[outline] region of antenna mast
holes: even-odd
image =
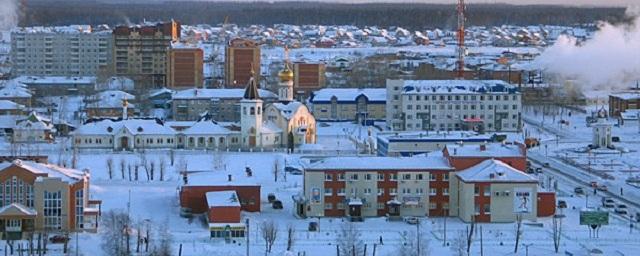
[[[457,63],[457,73],[456,75],[457,79],[464,79],[464,71],[465,63],[464,65],[465,49],[465,5],[464,0],[458,0],[457,9],[458,28],[457,29],[457,52],[458,56]]]

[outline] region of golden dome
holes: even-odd
[[[288,67],[289,66],[285,66],[285,68],[281,71],[280,71],[278,75],[280,80],[283,81],[289,81],[293,80],[294,76],[293,70],[292,72]]]

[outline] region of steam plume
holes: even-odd
[[[640,8],[627,8],[627,15],[632,18],[631,24],[615,25],[607,23],[600,23],[600,29],[595,33],[593,38],[586,41],[582,45],[578,45],[576,39],[568,36],[560,36],[555,44],[547,49],[536,61],[540,65],[548,72],[559,75],[564,78],[576,79],[583,90],[595,89],[608,90],[628,87],[640,78]]]
[[[12,28],[16,26],[18,21],[18,0],[0,0],[0,30],[7,30]]]

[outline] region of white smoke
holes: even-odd
[[[18,0],[0,0],[0,31],[8,30],[16,26],[18,22]]]
[[[546,49],[536,61],[541,66],[549,73],[555,74],[567,79],[576,79],[583,90],[590,90],[594,89],[607,90],[626,88],[635,83],[640,77],[640,8],[627,8],[627,14],[632,20],[631,24],[615,25],[607,23],[601,23],[598,30],[592,38],[580,44],[574,38],[567,36],[560,36],[554,45]]]

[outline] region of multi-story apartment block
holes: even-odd
[[[195,46],[191,46],[182,44],[173,44],[172,47],[168,52],[167,75],[167,87],[173,89],[201,88],[203,85],[203,50]]]
[[[464,221],[491,222],[513,222],[519,214],[525,219],[534,220],[539,216],[550,216],[554,214],[555,206],[555,194],[551,192],[538,192],[537,178],[525,173],[521,167],[527,161],[520,145],[504,145],[497,143],[478,145],[450,145],[444,148],[442,156],[390,157],[329,157],[310,164],[305,168],[303,194],[293,197],[295,204],[295,214],[304,217],[348,217],[353,221],[359,221],[366,217],[386,216],[392,218],[398,218],[406,216],[456,216]]]
[[[60,231],[87,230],[96,230],[99,222],[100,208],[101,200],[91,200],[89,192],[90,176],[88,172],[65,168],[50,164],[18,160],[15,160],[11,163],[0,163],[0,227],[3,239],[25,239],[29,233],[39,230]]]
[[[113,47],[111,30],[107,27],[100,27],[94,28],[88,25],[81,26],[51,27],[30,27],[14,29],[11,33],[11,57],[14,64],[13,73],[17,75],[62,76],[94,76],[103,69],[108,69],[111,61]]]
[[[387,80],[387,114],[386,119],[388,127],[393,130],[400,131],[406,130],[413,131],[421,130],[442,131],[473,130],[478,132],[491,131],[520,131],[522,127],[521,118],[521,96],[517,87],[498,80]]]
[[[261,71],[261,64],[260,46],[255,42],[247,39],[237,38],[230,41],[229,42],[225,49],[225,88],[244,88],[247,84],[252,76],[255,81],[261,81],[260,77]]]
[[[142,88],[149,88],[165,86],[167,81],[167,54],[172,42],[178,41],[180,34],[180,23],[173,21],[154,24],[148,24],[133,26],[118,26],[113,30],[114,42],[114,50],[113,67],[116,75],[128,77],[134,80],[137,87]]]
[[[302,102],[306,100],[310,96],[312,92],[319,90],[325,87],[326,83],[325,70],[325,62],[293,62],[294,80],[294,89],[295,99]]]

